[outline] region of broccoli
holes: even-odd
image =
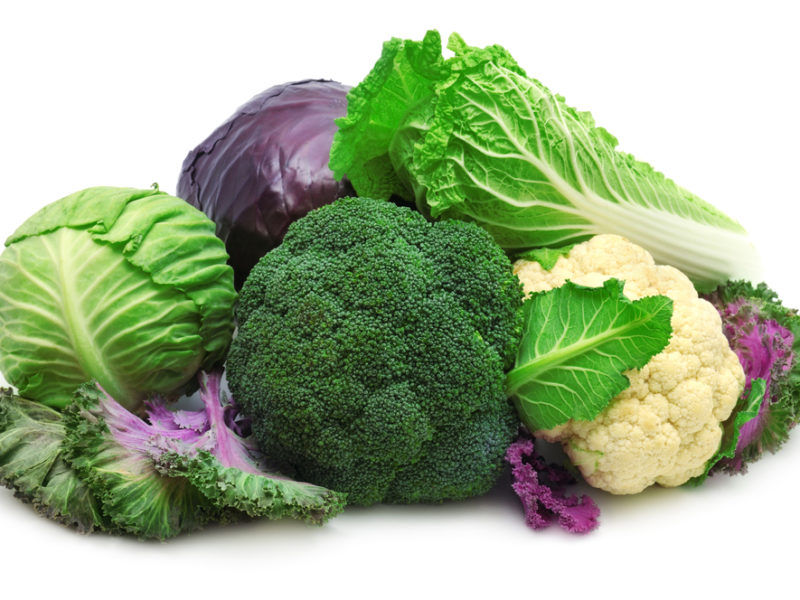
[[[236,401],[252,421],[253,432],[264,452],[301,478],[347,494],[349,504],[436,502],[487,493],[501,472],[505,450],[514,438],[520,420],[503,390],[504,371],[512,366],[522,327],[522,291],[508,258],[485,231],[473,224],[455,220],[430,223],[421,214],[386,201],[348,197],[315,210],[291,225],[281,245],[261,259],[242,287],[237,314],[239,329],[228,358],[228,382]]]

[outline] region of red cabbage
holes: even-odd
[[[255,262],[268,251],[279,244],[289,224],[314,208],[355,193],[347,180],[336,181],[328,166],[331,143],[336,129],[335,119],[346,113],[348,87],[331,80],[306,80],[274,86],[259,94],[242,106],[186,157],[178,182],[177,195],[204,212],[216,225],[217,235],[225,242],[238,290]]]

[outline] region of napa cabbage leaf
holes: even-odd
[[[384,51],[371,73],[348,95],[348,114],[340,120],[331,153],[331,167],[336,177],[348,176],[358,194],[388,199],[395,195],[415,204],[433,218],[459,218],[475,222],[489,230],[499,244],[514,255],[538,247],[559,247],[577,243],[600,233],[619,234],[650,251],[658,263],[674,265],[688,275],[700,289],[709,289],[731,278],[756,279],[760,271],[760,260],[743,226],[642,161],[617,149],[618,140],[595,122],[590,113],[576,110],[524,71],[503,47],[473,48],[453,33],[447,46],[455,55],[444,60],[438,32],[429,31],[422,42],[394,39],[384,44]]]

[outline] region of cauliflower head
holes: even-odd
[[[526,294],[561,287],[567,280],[586,286],[600,286],[611,277],[625,281],[624,294],[631,300],[653,295],[665,295],[673,300],[672,336],[668,345],[642,368],[625,371],[631,385],[620,394],[592,421],[570,421],[553,429],[536,431],[535,435],[551,442],[560,442],[571,460],[580,470],[588,484],[615,494],[635,494],[656,483],[668,487],[680,485],[704,472],[705,464],[718,451],[723,433],[721,423],[729,417],[743,389],[745,376],[739,361],[724,336],[720,316],[710,303],[700,298],[689,279],[674,267],[657,265],[646,250],[617,235],[598,235],[574,247],[548,271],[537,262],[519,259],[513,268],[522,283]]]

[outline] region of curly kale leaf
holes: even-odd
[[[109,523],[102,513],[98,503],[88,488],[64,459],[62,443],[65,436],[65,429],[60,413],[41,404],[17,396],[8,389],[1,389],[0,394],[0,483],[13,490],[16,496],[33,505],[35,509],[47,517],[70,526],[83,533],[107,528]]]
[[[756,380],[761,379],[764,383],[763,399],[749,419],[742,423],[735,453],[718,463],[715,469],[736,473],[746,470],[747,465],[761,457],[765,451],[776,452],[786,440],[800,417],[800,317],[796,309],[785,307],[777,294],[764,283],[756,285],[746,281],[731,281],[704,297],[717,308],[722,319],[723,330],[732,348],[739,358],[746,375],[746,383],[742,398],[731,419],[743,420],[739,413],[750,405],[746,401]]]
[[[65,412],[66,437],[65,446],[69,462],[86,484],[114,525],[123,531],[144,539],[165,539],[198,529],[212,522],[224,523],[248,518],[263,517],[274,519],[289,517],[320,523],[342,511],[344,498],[324,488],[295,481],[267,468],[251,439],[242,436],[242,421],[236,417],[238,409],[220,392],[221,373],[214,373],[201,378],[201,397],[204,404],[200,410],[171,411],[163,399],[154,398],[146,404],[147,421],[130,413],[97,385],[87,384],[79,389],[73,403]]]

